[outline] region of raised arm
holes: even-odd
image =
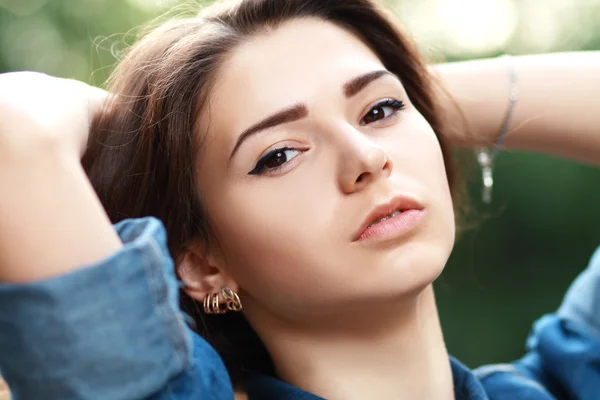
[[[79,161],[80,151],[86,143],[90,115],[98,107],[103,93],[81,82],[64,80],[34,73],[12,73],[0,75],[0,282],[29,282],[60,275],[100,260],[119,249],[121,243],[84,173]]]
[[[124,400],[134,399],[171,400],[203,399],[222,400],[234,398],[231,383],[223,362],[209,344],[189,330],[178,304],[178,283],[175,276],[173,261],[167,249],[165,230],[160,222],[153,218],[126,220],[112,226],[81,167],[78,159],[87,139],[89,112],[100,93],[84,84],[35,74],[0,75],[0,369],[11,389],[14,399],[87,400],[103,399]]]
[[[436,65],[434,70],[462,111],[470,128],[467,132],[454,103],[445,96],[440,96],[442,104],[449,114],[451,122],[456,128],[452,140],[456,145],[469,147],[492,144],[495,140],[508,106],[509,90],[509,62],[516,70],[519,97],[504,145],[509,148],[546,153],[574,159],[579,161],[600,165],[600,113],[597,105],[600,94],[600,52],[583,52],[578,53],[562,53],[469,61]]]

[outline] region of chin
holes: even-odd
[[[394,297],[420,293],[423,290],[439,277],[443,270],[451,252],[452,246],[444,243],[421,240],[415,240],[405,243],[387,252],[383,255],[378,255],[371,265],[365,288],[369,287],[385,297],[389,296]]]

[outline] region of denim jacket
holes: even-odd
[[[166,248],[165,232],[160,222],[152,218],[123,221],[115,226],[125,246],[106,260],[73,273],[36,283],[0,285],[0,370],[11,388],[14,399],[49,400],[93,399],[104,400],[139,399],[168,400],[233,399],[233,392],[229,376],[219,356],[206,342],[187,327],[184,314],[178,309],[178,284],[171,259]],[[501,400],[600,399],[600,247],[588,267],[573,283],[559,309],[537,321],[527,342],[527,351],[524,357],[510,364],[492,365],[470,370],[452,357],[451,362],[456,400]],[[248,384],[249,400],[292,399],[319,399],[319,397],[296,388],[273,377],[256,375]]]

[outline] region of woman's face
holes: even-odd
[[[287,23],[273,31],[256,36],[233,51],[221,67],[202,120],[205,135],[198,165],[199,189],[214,227],[217,247],[211,249],[242,290],[246,307],[259,307],[281,318],[299,319],[391,300],[423,289],[439,275],[450,253],[454,239],[454,216],[441,150],[432,128],[411,103],[400,81],[387,72],[376,55],[351,33],[323,20],[304,19]],[[389,203],[405,212],[362,233],[374,210]]]

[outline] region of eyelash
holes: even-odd
[[[289,160],[280,165],[279,166],[267,169],[266,165],[272,156],[276,155],[279,153],[284,153],[284,154],[288,151],[296,151],[300,153],[302,151],[296,148],[286,147],[282,147],[280,148],[274,149],[263,156],[257,163],[254,169],[247,174],[252,175],[261,175],[267,172],[276,172],[283,168],[289,161]]]
[[[271,168],[267,170],[266,165],[272,156],[276,155],[279,153],[285,153],[289,151],[294,151],[301,152],[301,150],[289,147],[282,147],[280,148],[274,149],[263,156],[257,163],[254,169],[249,172],[248,175],[261,175],[267,172],[276,172],[282,169],[290,161],[286,161],[282,164],[276,167]],[[404,102],[392,98],[388,98],[381,101],[373,106],[367,113],[368,114],[378,108],[390,107],[395,110],[388,116],[384,116],[383,119],[372,122],[374,123],[394,117],[397,113],[405,108]],[[363,123],[365,117],[361,118],[360,125],[363,126],[370,124],[368,123]]]
[[[374,123],[391,118],[397,115],[398,112],[405,109],[405,105],[403,101],[397,100],[392,98],[388,98],[383,100],[371,107],[364,117],[361,120],[359,125],[364,126],[370,124],[363,122],[365,118],[369,113],[378,108],[390,107],[395,110],[389,116],[385,117],[381,120],[374,121]]]

